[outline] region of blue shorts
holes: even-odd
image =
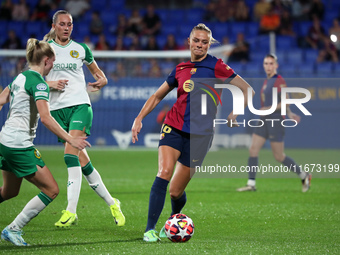
[[[161,134],[159,143],[159,147],[165,145],[173,148],[181,152],[181,154],[177,161],[188,167],[194,168],[197,166],[201,166],[204,159],[211,146],[213,138],[213,135],[196,135],[187,133],[174,128],[168,125],[164,124],[161,130]]]
[[[266,119],[262,118],[261,119],[264,123],[262,127],[258,127],[254,127],[254,134],[256,134],[260,136],[270,140],[272,142],[283,142],[285,133],[285,129],[286,128],[281,125],[281,121],[283,120],[282,116],[275,118],[272,119],[281,119],[278,121],[266,121]],[[260,120],[257,125],[258,126],[262,124]]]

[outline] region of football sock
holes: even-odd
[[[287,156],[286,156],[282,163],[284,165],[288,167],[291,171],[296,173],[302,180],[305,179],[306,175],[306,173],[301,171],[300,167],[297,165],[293,159]]]
[[[156,224],[162,211],[164,206],[167,188],[169,181],[163,179],[158,177],[156,177],[151,189],[149,201],[149,206],[148,217],[147,226],[145,232],[146,232],[152,229],[155,229]]]
[[[248,159],[248,163],[249,169],[248,178],[249,180],[253,180],[254,182],[255,183],[251,186],[254,186],[255,185],[256,171],[256,170],[258,166],[258,157],[249,157]],[[248,185],[250,185],[249,183]]]
[[[80,165],[78,156],[69,154],[65,154],[64,159],[68,169],[68,175],[67,192],[67,196],[68,204],[66,210],[72,213],[76,213],[76,210],[80,194],[81,185],[82,179],[82,173]]]
[[[108,206],[110,206],[114,204],[114,201],[111,195],[108,191],[106,187],[103,182],[101,177],[97,170],[92,166],[91,162],[89,162],[86,166],[82,168],[83,174],[84,172],[84,168],[89,168],[89,165],[92,169],[92,171],[90,171],[91,173],[87,175],[84,174],[84,175],[90,186],[98,195],[99,196],[106,202]]]
[[[180,198],[176,200],[171,199],[172,211],[171,215],[175,214],[180,213],[182,209],[186,203],[187,199],[185,190],[184,192]]]
[[[45,194],[42,192],[29,201],[20,213],[15,219],[8,227],[12,230],[17,231],[21,230],[24,226],[40,213],[49,203],[53,201],[53,199],[49,197]]]

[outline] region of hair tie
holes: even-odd
[[[36,45],[38,45],[40,41],[38,40],[36,40]]]

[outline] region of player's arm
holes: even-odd
[[[62,139],[66,141],[71,145],[76,148],[80,150],[84,149],[87,146],[91,147],[90,143],[86,141],[86,137],[73,137],[70,135],[64,130],[61,127],[50,114],[49,104],[46,100],[40,99],[36,101],[36,105],[39,113],[41,121],[49,130]]]
[[[3,105],[9,102],[10,98],[10,91],[8,87],[7,87],[1,92],[0,97],[0,110],[2,109]]]
[[[50,88],[57,90],[62,91],[68,83],[69,80],[63,79],[55,81],[46,81],[46,82]]]
[[[89,70],[95,79],[96,81],[92,83],[88,83],[88,85],[92,87],[92,92],[100,90],[103,87],[108,83],[108,81],[104,73],[98,66],[95,60],[91,63],[91,64],[87,66]]]
[[[253,97],[255,95],[255,91],[253,89],[243,78],[238,75],[230,81],[230,84],[236,86],[241,89],[241,90],[243,94],[244,102],[244,107],[246,107],[248,102],[248,88],[251,88],[252,94],[251,96]],[[234,115],[233,110],[229,115],[227,119],[228,121],[228,126],[233,127],[237,127],[240,125],[236,124],[230,125],[235,122],[236,122],[236,119],[237,115]]]
[[[142,127],[142,121],[159,103],[159,102],[174,88],[169,86],[167,82],[165,81],[158,89],[146,102],[138,115],[135,119],[131,130],[132,132],[132,142],[134,143],[139,140],[138,139],[138,134],[139,134]]]

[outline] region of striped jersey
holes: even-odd
[[[50,97],[50,111],[82,104],[91,104],[86,88],[86,83],[83,68],[83,63],[90,65],[94,61],[92,53],[86,44],[82,43],[78,43],[72,40],[67,45],[63,46],[58,44],[54,40],[48,41],[54,49],[57,56],[52,69],[46,77],[46,81],[54,81],[62,79],[66,79],[69,80],[67,85],[64,91],[59,91],[51,88]]]
[[[199,62],[192,62],[190,61],[181,63],[175,67],[166,80],[170,87],[177,87],[177,100],[166,116],[164,123],[184,132],[189,133],[202,135],[213,134],[213,121],[216,116],[218,103],[222,103],[220,97],[223,89],[215,89],[213,84],[223,83],[228,84],[237,74],[228,66],[222,60],[208,54],[206,58]],[[206,99],[206,115],[202,114],[202,94]]]
[[[41,99],[48,101],[49,99],[49,87],[42,77],[38,72],[31,70],[27,70],[17,76],[8,87],[10,91],[10,105],[7,119],[0,133],[0,143],[8,147],[15,148],[25,148],[33,146],[33,141],[35,137],[39,118],[40,117],[36,106],[36,101]]]

